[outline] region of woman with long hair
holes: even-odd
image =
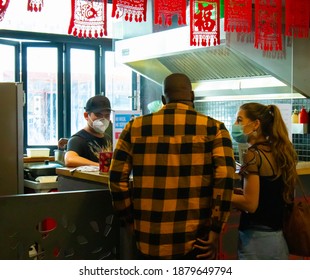
[[[249,147],[243,158],[243,164],[240,170],[243,185],[242,190],[236,191],[233,195],[232,201],[235,208],[241,210],[239,229],[238,256],[239,259],[288,259],[289,255],[287,246],[282,231],[283,215],[286,203],[291,203],[293,199],[295,186],[298,178],[296,167],[297,161],[297,154],[289,138],[287,128],[284,122],[278,107],[274,105],[265,105],[258,103],[246,103],[240,106],[235,123],[232,128],[232,136],[238,143],[248,143]]]

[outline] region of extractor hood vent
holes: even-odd
[[[161,64],[172,72],[182,72],[188,75],[191,81],[195,82],[203,80],[229,79],[270,75],[265,70],[256,67],[245,59],[237,55],[225,46],[220,46],[216,48],[208,48],[196,50],[189,52],[174,55],[158,58],[158,60]]]
[[[190,46],[189,37],[189,26],[169,30],[137,37],[118,41],[115,42],[115,49],[116,59],[130,67],[136,72],[161,85],[165,77],[170,74],[180,72],[186,74],[190,79],[192,83],[196,98],[208,96],[234,96],[238,95],[243,96],[248,94],[255,95],[268,93],[274,96],[280,93],[282,99],[285,93],[289,97],[292,92],[291,98],[300,98],[305,96],[295,92],[287,85],[283,83],[271,87],[266,85],[266,89],[244,89],[241,85],[238,89],[228,88],[220,91],[215,88],[211,90],[208,86],[210,82],[218,82],[220,90],[221,84],[225,81],[230,80],[234,83],[240,79],[263,78],[269,78],[274,76],[269,71],[260,65],[254,60],[247,56],[238,52],[226,45],[225,36],[225,32],[221,31],[221,43],[219,46],[205,47],[196,47]]]

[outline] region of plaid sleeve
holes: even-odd
[[[214,173],[213,204],[212,205],[212,223],[211,230],[217,232],[221,231],[224,223],[227,222],[228,218],[230,214],[231,204],[231,199],[233,191],[233,183],[235,170],[234,151],[233,153],[232,142],[228,131],[223,123],[219,123],[219,127],[214,140],[212,155],[213,159]]]
[[[132,152],[130,137],[130,131],[132,122],[129,122],[124,129],[121,134],[116,144],[116,147],[113,153],[113,157],[111,163],[109,174],[110,177],[109,182],[109,186],[112,197],[113,203],[114,208],[118,213],[121,219],[123,219],[127,222],[132,222],[132,215],[131,186],[129,178],[131,172],[132,166],[132,157],[131,150]]]

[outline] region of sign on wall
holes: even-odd
[[[132,119],[136,117],[141,115],[141,112],[139,111],[115,111],[113,115],[113,148],[115,148],[116,143],[122,131],[128,122]]]

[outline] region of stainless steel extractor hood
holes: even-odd
[[[255,99],[264,98],[305,98],[304,94],[290,86],[291,83],[279,78],[281,76],[271,72],[259,63],[258,54],[254,61],[253,55],[249,56],[233,48],[231,43],[227,46],[225,32],[221,29],[221,43],[219,46],[205,47],[196,47],[190,46],[189,37],[189,26],[185,26],[166,31],[159,32],[127,39],[121,40],[115,42],[115,53],[117,61],[129,66],[138,73],[159,84],[161,84],[164,78],[171,73],[180,72],[185,73],[191,80],[197,101],[212,100],[218,99],[223,100],[224,95],[227,99],[244,99],[248,97]]]

